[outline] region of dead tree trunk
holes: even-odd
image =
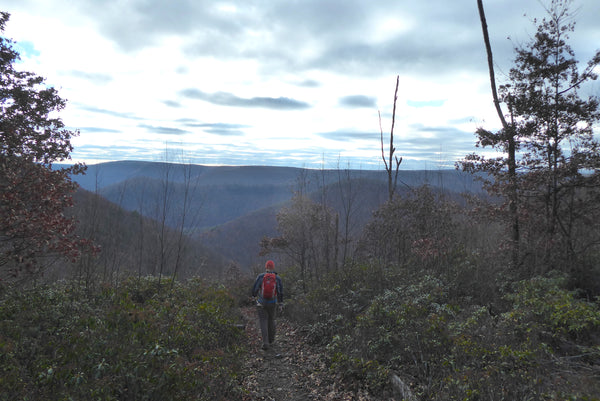
[[[477,0],[483,35],[486,49],[492,94],[495,107],[503,128],[503,135],[507,141],[508,159],[508,175],[509,185],[508,189],[509,205],[509,210],[512,222],[511,227],[512,253],[512,260],[513,266],[517,266],[519,257],[519,243],[520,239],[519,228],[516,165],[516,134],[514,124],[507,122],[501,109],[496,86],[492,52],[482,0]]]
[[[384,150],[383,131],[381,121],[381,115],[379,112],[379,119],[381,138],[381,147],[382,157],[388,177],[388,189],[389,201],[391,202],[393,198],[396,187],[399,170],[399,167],[402,161],[402,157],[393,156],[396,150],[393,143],[397,96],[399,84],[399,76],[397,76],[393,105],[392,122],[390,133],[390,138],[388,158],[387,160]],[[393,174],[394,169],[393,164],[395,160],[395,174]]]

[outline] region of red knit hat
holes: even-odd
[[[274,270],[274,262],[272,260],[268,260],[265,265],[266,270]]]

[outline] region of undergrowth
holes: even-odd
[[[5,288],[0,299],[0,400],[216,400],[239,399],[242,391],[239,387],[244,351],[243,331],[236,327],[233,298],[224,291],[209,287],[197,280],[178,284],[163,280],[161,286],[155,278],[125,280],[118,288],[107,285],[89,293],[70,281],[23,290]]]
[[[391,393],[390,376],[395,375],[402,378],[419,400],[529,399],[534,400],[600,400],[600,334],[600,302],[587,300],[574,291],[567,288],[565,276],[555,273],[505,285],[501,301],[494,305],[477,303],[468,294],[459,297],[446,276],[422,273],[401,268],[386,270],[366,265],[349,267],[345,272],[333,272],[304,295],[298,295],[291,316],[306,328],[308,340],[325,346],[331,372],[352,388],[368,389],[372,394],[382,396]]]

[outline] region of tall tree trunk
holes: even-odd
[[[509,186],[508,190],[509,204],[509,209],[512,221],[511,228],[512,252],[512,263],[515,268],[519,262],[519,243],[520,239],[519,228],[517,185],[516,160],[516,145],[514,124],[508,124],[501,109],[496,86],[492,52],[482,0],[477,0],[482,29],[487,55],[491,88],[495,107],[503,128],[504,134],[507,139],[508,146],[508,172]]]
[[[390,133],[389,153],[388,154],[389,162],[386,158],[384,150],[383,131],[381,121],[381,116],[379,113],[379,119],[381,138],[381,147],[382,157],[388,177],[388,189],[389,201],[391,202],[393,198],[396,187],[399,170],[399,167],[402,161],[402,157],[398,158],[397,156],[393,157],[396,149],[393,144],[396,108],[397,100],[397,96],[399,85],[399,76],[397,76],[394,98],[393,106],[392,121]],[[392,173],[394,170],[394,160],[395,162],[395,174],[394,177]]]

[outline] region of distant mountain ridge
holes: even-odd
[[[348,184],[348,180],[364,183],[360,186],[365,193],[361,201],[361,224],[365,224],[371,214],[387,197],[387,175],[386,171],[360,170],[318,170],[289,167],[247,166],[212,166],[175,164],[156,162],[122,161],[97,164],[88,166],[87,173],[73,178],[82,188],[98,194],[126,210],[138,213],[152,219],[164,219],[169,226],[176,227],[182,222],[184,200],[187,206],[184,227],[187,234],[201,237],[206,245],[245,268],[258,260],[258,243],[262,237],[276,235],[276,214],[292,197],[297,190],[317,199],[316,193],[324,188],[330,193],[328,202],[334,210],[339,210],[341,204],[339,186]],[[397,189],[401,193],[425,184],[447,193],[480,192],[482,187],[471,175],[453,170],[424,171],[400,170]]]
[[[118,161],[88,165],[86,174],[72,177],[82,188],[92,191],[116,184],[134,178],[143,177],[155,179],[163,179],[167,168],[178,170],[189,168],[193,177],[198,179],[199,185],[219,185],[230,184],[239,185],[243,184],[252,185],[259,183],[271,185],[293,185],[303,176],[314,183],[315,179],[326,185],[338,181],[340,172],[348,171],[352,177],[382,180],[387,180],[387,173],[383,170],[310,169],[294,167],[268,166],[221,166],[191,165],[172,163],[137,161]],[[471,175],[455,170],[446,169],[442,170],[400,170],[398,185],[418,186],[426,183],[434,187],[443,187],[455,192],[476,192],[481,190],[480,185],[474,182]],[[170,179],[175,182],[182,182],[182,176],[175,173],[170,175]]]
[[[191,165],[172,163],[136,161],[118,161],[97,164],[87,166],[87,174],[73,177],[76,182],[83,188],[92,191],[114,185],[130,179],[142,177],[159,180],[163,180],[167,169],[172,169],[169,179],[175,182],[183,182],[183,177],[180,173],[185,169],[190,169],[191,175],[201,185],[247,184],[253,181],[266,182],[277,185],[293,183],[303,169],[292,167],[244,166],[219,166]]]

